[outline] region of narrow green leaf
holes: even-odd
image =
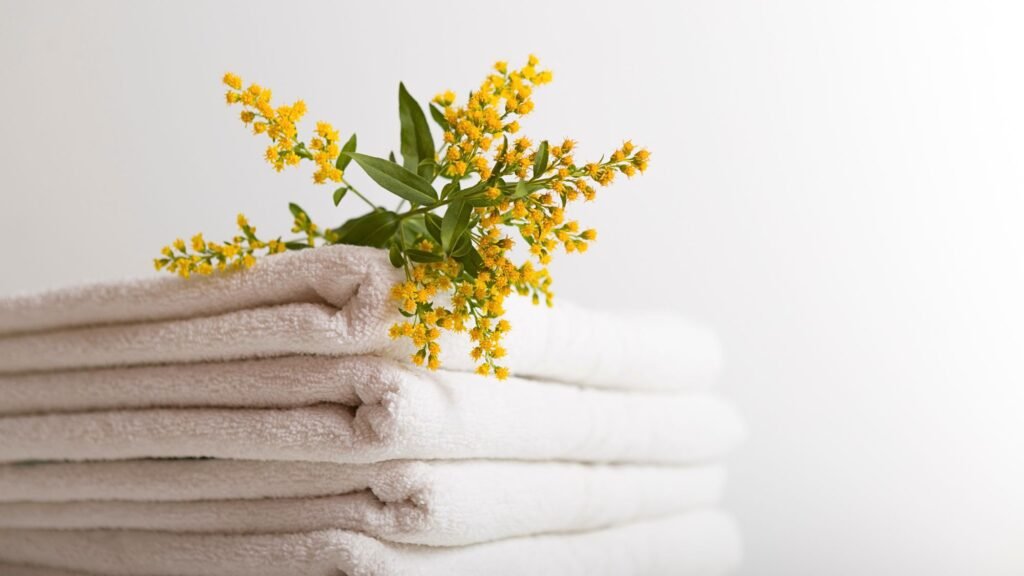
[[[401,250],[397,244],[392,244],[389,250],[389,259],[392,265],[396,268],[401,268],[404,266],[405,262],[403,258]]]
[[[410,260],[425,263],[440,262],[444,260],[444,256],[435,253],[414,249],[410,249],[405,251]]]
[[[451,255],[455,258],[459,258],[466,255],[472,246],[471,236],[468,234],[462,234],[456,242]]]
[[[340,227],[334,230],[338,233],[338,242],[347,244],[378,247],[385,246],[398,229],[400,221],[396,213],[383,210],[377,210],[348,221]]]
[[[311,248],[307,243],[301,242],[286,242],[285,247],[289,250],[300,250],[304,249]]]
[[[421,107],[405,88],[404,84],[400,82],[399,91],[399,108],[401,128],[401,153],[403,157],[403,165],[408,171],[416,172],[425,178],[432,174],[432,166],[428,171],[420,165],[423,160],[434,161],[434,144],[426,118]]]
[[[499,186],[503,184],[498,178],[492,181],[480,182],[468,188],[462,190],[455,196],[462,199],[471,206],[476,207],[494,206],[502,202],[505,199],[501,196],[494,199],[490,199],[478,193],[494,185]]]
[[[386,160],[357,153],[342,153],[353,158],[373,180],[382,187],[398,196],[418,205],[428,205],[437,201],[437,194],[431,184],[415,173]]]
[[[393,163],[397,164],[397,161],[395,155],[393,151],[389,152],[388,160]]]
[[[408,216],[402,220],[401,231],[404,235],[403,237],[410,245],[422,238],[426,238],[428,234],[425,223],[423,214]]]
[[[474,247],[470,246],[470,247],[466,254],[458,258],[458,260],[463,266],[465,270],[470,276],[475,278],[481,270],[483,266],[483,259]]]
[[[427,231],[432,238],[438,243],[441,244],[441,232],[442,218],[432,213],[427,213],[425,216],[425,223]]]
[[[450,130],[450,125],[443,113],[438,107],[433,104],[429,105],[431,115],[433,119],[442,129],[446,131]]]
[[[487,182],[479,182],[468,188],[460,189],[458,182],[455,181],[451,183],[455,185],[452,194],[451,192],[452,199],[465,199],[482,191],[487,187]]]
[[[547,169],[549,160],[548,143],[547,140],[541,142],[536,153],[533,166],[533,180],[541,177]]]
[[[441,199],[444,199],[453,194],[459,192],[461,185],[460,181],[454,180],[448,184],[443,187],[441,193]]]
[[[511,198],[516,199],[523,198],[529,194],[529,189],[525,181],[520,180],[517,184],[514,192],[511,196]]]
[[[289,203],[289,209],[292,214],[296,219],[304,215],[308,220],[308,214],[298,205],[294,203]]]
[[[484,196],[476,196],[478,197],[469,198],[464,201],[472,207],[482,207],[495,206],[507,199],[500,196],[494,199],[490,199]]]
[[[452,248],[461,235],[465,232],[473,209],[470,205],[461,200],[457,200],[449,204],[442,221],[441,230],[441,241],[442,247],[446,253],[451,253]]]
[[[343,146],[341,150],[343,152],[355,152],[357,145],[357,138],[355,132]],[[340,153],[336,161],[336,168],[340,170],[345,170],[352,158]]]
[[[517,182],[515,190],[509,198],[514,200],[523,198],[534,192],[543,188],[543,185],[524,181]]]
[[[417,173],[429,182],[432,182],[436,177],[436,161],[432,158],[421,160],[417,168]]]
[[[333,198],[334,206],[338,206],[348,191],[349,190],[347,186],[343,186],[334,191]]]

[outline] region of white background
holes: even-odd
[[[246,133],[223,101],[219,78],[226,69],[274,88],[277,99],[306,98],[312,119],[331,119],[343,133],[358,131],[362,150],[382,155],[397,144],[396,84],[401,78],[421,100],[446,87],[466,92],[498,58],[519,62],[532,50],[555,70],[555,82],[536,95],[537,111],[523,126],[534,137],[579,138],[583,156],[597,156],[630,137],[654,150],[649,174],[607,190],[578,214],[602,234],[586,257],[565,256],[554,268],[559,295],[599,306],[674,308],[711,323],[722,333],[729,357],[723,387],[749,420],[750,440],[734,459],[728,505],[740,517],[748,546],[744,575],[1024,575],[1024,201],[1024,16],[1012,3],[960,2],[552,2],[166,3],[34,2],[3,0],[0,5],[0,293],[151,272],[150,259],[164,242],[202,230],[212,239],[229,234],[240,209],[267,234],[287,232],[289,199],[327,222],[355,213],[355,201],[338,213],[305,169],[278,176],[260,160],[264,144]]]

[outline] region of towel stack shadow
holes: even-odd
[[[508,304],[507,362],[514,376],[504,381],[473,375],[469,340],[459,333],[442,336],[443,369],[432,373],[410,364],[408,343],[388,339],[387,326],[401,319],[388,295],[397,273],[378,250],[339,246],[274,256],[246,272],[183,280],[169,277],[79,287],[0,300],[0,573],[12,575],[233,576],[335,575],[366,576],[402,575],[707,576],[729,573],[739,561],[739,539],[732,519],[718,508],[725,480],[722,458],[739,442],[743,430],[734,410],[711,389],[721,359],[717,341],[708,330],[670,315],[593,312],[559,301],[551,310],[516,300]]]

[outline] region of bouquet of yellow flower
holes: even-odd
[[[351,193],[369,206],[370,211],[331,229],[316,225],[299,205],[290,203],[297,238],[261,240],[243,215],[238,215],[239,234],[227,242],[208,242],[198,233],[188,246],[181,238],[163,249],[153,265],[184,277],[253,266],[256,255],[306,249],[325,244],[351,244],[388,249],[391,264],[404,270],[404,279],[391,290],[400,313],[409,320],[391,326],[391,338],[411,338],[417,350],[411,361],[435,370],[440,366],[438,338],[442,330],[470,333],[478,373],[505,378],[509,370],[498,363],[506,353],[500,342],[511,327],[504,317],[503,301],[514,291],[552,305],[551,279],[546,266],[559,245],[567,252],[584,252],[597,233],[565,217],[566,206],[573,201],[595,199],[595,185],[608,186],[619,172],[629,177],[646,169],[650,153],[628,141],[600,161],[578,164],[573,155],[575,143],[569,139],[557,144],[520,137],[518,119],[533,110],[533,88],[551,82],[552,72],[538,69],[538,59],[531,55],[524,67],[511,71],[503,61],[461,105],[450,90],[436,96],[429,105],[430,116],[443,133],[439,147],[435,142],[423,110],[401,83],[399,87],[400,140],[401,164],[393,154],[386,159],[359,153],[355,134],[342,143],[339,133],[330,123],[320,121],[308,142],[299,139],[297,125],[306,112],[304,101],[273,107],[270,90],[255,84],[244,87],[241,78],[228,72],[224,77],[227,104],[241,106],[240,120],[255,133],[271,139],[265,158],[277,171],[309,161],[315,164],[314,184],[333,183],[333,204],[338,205]],[[402,199],[398,209],[388,210],[374,203],[347,180],[344,173],[353,160],[378,186]],[[530,257],[517,265],[510,257],[515,240],[508,233],[514,233],[528,248]],[[448,295],[442,306],[439,295]]]

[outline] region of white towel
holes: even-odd
[[[359,419],[367,409],[361,407],[384,404],[390,412],[371,416],[390,417],[418,415],[431,420],[450,420],[445,424],[457,426],[460,419],[472,416],[461,405],[467,402],[482,414],[476,418],[482,428],[472,433],[485,433],[493,419],[502,426],[528,426],[532,412],[535,420],[559,416],[545,407],[570,407],[572,403],[619,403],[627,412],[659,403],[678,394],[630,394],[609,390],[590,390],[572,386],[544,385],[534,381],[515,378],[503,381],[462,372],[440,371],[432,372],[403,362],[372,356],[327,357],[323,356],[294,356],[254,360],[0,375],[0,415],[169,407],[287,408],[334,402],[351,408]],[[511,409],[520,406],[529,408],[519,413]]]
[[[524,383],[522,387],[407,388],[399,398],[386,396],[355,408],[338,404],[282,409],[199,408],[108,411],[0,418],[0,463],[27,460],[100,460],[159,457],[209,457],[243,459],[321,461],[364,463],[395,459],[458,459],[477,458],[662,463],[703,461],[726,454],[738,441],[742,432],[736,415],[728,405],[711,396],[632,397],[622,394],[597,397],[569,387],[560,399],[559,386]]]
[[[339,355],[377,353],[407,361],[411,346],[405,341],[392,342],[387,335],[387,326],[401,319],[388,292],[400,276],[380,250],[348,246],[334,246],[268,257],[248,271],[185,280],[169,277],[86,286],[0,300],[0,372],[12,372],[171,362],[188,362],[304,354]],[[713,378],[721,359],[718,344],[712,332],[667,314],[609,314],[584,311],[560,300],[553,309],[533,306],[523,298],[511,297],[506,304],[513,328],[507,339],[508,365],[514,373],[592,386],[675,389],[702,385]],[[446,369],[471,370],[466,335],[447,335],[441,341]]]
[[[540,533],[586,530],[672,514],[715,503],[720,498],[725,474],[720,466],[692,467],[594,466],[574,464],[477,461],[399,461],[367,465],[206,460],[185,460],[0,466],[0,498],[16,501],[0,502],[0,528],[127,529],[221,533],[270,533],[344,529],[357,530],[383,540],[423,545],[454,546]]]
[[[738,534],[731,519],[719,512],[703,511],[591,532],[526,537],[464,547],[437,548],[385,543],[358,533],[338,530],[268,535],[222,535],[166,533],[122,530],[108,531],[52,531],[0,530],[0,562],[77,570],[113,576],[333,576],[440,576],[463,575],[515,576],[712,576],[727,573],[737,565],[740,555]]]

